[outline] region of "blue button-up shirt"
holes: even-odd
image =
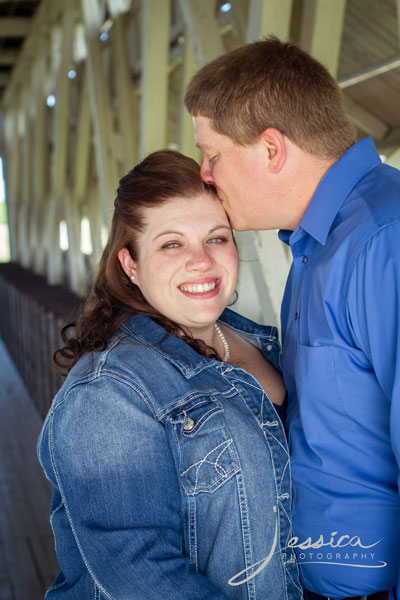
[[[280,238],[291,246],[293,261],[282,305],[283,372],[289,395],[288,422],[295,496],[293,518],[294,538],[291,543],[296,547],[304,587],[317,593],[335,598],[368,594],[381,590],[393,590],[395,597],[400,598],[399,575],[400,549],[400,505],[398,484],[400,455],[400,171],[382,164],[371,139],[364,139],[352,147],[327,171],[316,190],[296,231],[280,231]]]

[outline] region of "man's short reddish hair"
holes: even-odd
[[[282,42],[275,37],[264,40],[245,45],[219,57],[206,65],[195,74],[188,87],[184,102],[189,112],[195,116],[201,115],[210,118],[216,131],[228,136],[238,144],[247,145],[254,143],[259,135],[268,127],[275,127],[305,151],[323,158],[338,158],[355,142],[355,130],[346,115],[341,91],[336,82],[324,66],[294,44]]]

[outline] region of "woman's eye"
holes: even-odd
[[[212,238],[209,241],[209,243],[213,243],[218,244],[222,243],[227,242],[227,238],[223,236],[220,236]]]
[[[216,161],[217,157],[217,155],[214,156],[210,158],[209,157],[209,162],[212,163]]]
[[[176,242],[168,242],[162,246],[162,249],[171,249],[176,248],[180,246],[180,243]]]

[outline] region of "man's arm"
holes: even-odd
[[[390,439],[397,464],[400,465],[400,303],[400,223],[393,223],[384,227],[371,238],[360,253],[351,276],[347,301],[348,315],[356,346],[362,350],[374,371],[379,384],[390,404]],[[400,599],[400,574],[398,575],[396,598]],[[397,484],[400,491],[400,475]]]

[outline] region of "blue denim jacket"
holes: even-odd
[[[268,397],[253,376],[240,368],[201,356],[180,339],[166,334],[163,328],[145,316],[136,316],[127,321],[113,338],[105,351],[84,356],[71,371],[54,401],[44,424],[38,444],[39,459],[53,487],[51,519],[61,571],[47,595],[47,599],[183,600],[196,599],[297,600],[301,598],[297,566],[293,550],[287,547],[292,536],[290,519],[291,489],[288,451],[283,427]],[[221,319],[261,349],[272,363],[278,366],[280,349],[276,329],[256,324],[226,309]]]

